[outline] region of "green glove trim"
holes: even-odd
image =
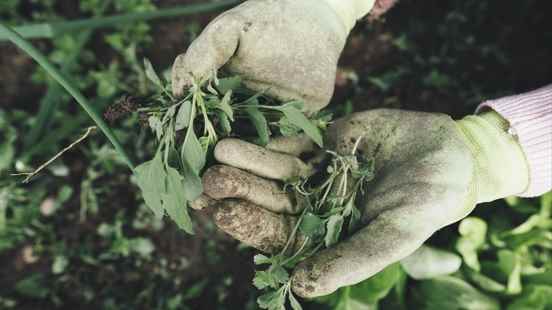
[[[489,111],[481,114],[468,116],[456,123],[462,132],[466,142],[474,155],[476,163],[475,179],[478,203],[487,202],[524,192],[529,184],[529,167],[524,153],[519,143],[515,137],[507,132],[509,125],[507,121],[494,111]]]

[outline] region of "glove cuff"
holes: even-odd
[[[507,121],[494,111],[489,111],[478,116],[470,115],[456,123],[464,135],[465,140],[474,155],[476,165],[475,178],[478,202],[487,202],[513,195],[518,195],[526,190],[529,184],[529,169],[526,158],[517,139],[507,131],[509,126]]]
[[[527,197],[539,196],[552,189],[552,84],[544,87],[528,93],[522,94],[484,102],[478,109],[490,108],[497,112],[508,121],[508,130],[511,134],[516,136],[527,158],[530,172],[530,184],[526,191],[518,196]]]
[[[376,1],[374,0],[324,0],[336,13],[345,25],[347,32],[351,31],[357,21],[367,15],[372,9]]]

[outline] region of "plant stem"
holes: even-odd
[[[227,0],[218,2],[180,6],[148,12],[133,13],[79,20],[74,21],[51,23],[28,25],[17,27],[14,30],[24,38],[28,39],[45,38],[53,38],[65,33],[78,31],[84,29],[91,29],[102,28],[120,25],[124,23],[132,23],[156,19],[188,15],[207,12],[223,8],[239,3],[237,0]],[[2,29],[0,29],[0,40],[9,40],[10,35]]]
[[[36,169],[32,172],[26,173],[12,174],[12,176],[23,175],[27,176],[26,177],[23,181],[23,183],[28,183],[31,179],[32,178],[49,165],[68,151],[88,137],[96,128],[97,127],[90,127],[86,130],[85,134],[58,153],[50,159],[41,165]]]
[[[81,92],[54,67],[45,56],[26,40],[10,28],[1,23],[0,24],[0,32],[5,34],[9,40],[29,55],[60,84],[68,91],[88,114],[109,140],[117,151],[127,164],[130,169],[134,171],[134,165],[111,130],[95,110],[91,106]]]

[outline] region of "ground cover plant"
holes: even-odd
[[[195,236],[188,236],[173,223],[153,216],[123,161],[97,129],[25,184],[9,174],[32,172],[64,148],[79,139],[93,123],[49,76],[8,43],[0,44],[0,264],[0,309],[38,309],[72,308],[95,309],[258,309],[257,298],[264,294],[251,287],[256,271],[268,271],[271,265],[255,265],[252,258],[259,253],[242,246],[214,229],[210,221],[199,213],[192,213]],[[419,4],[401,2],[386,18],[386,23],[361,23],[351,37],[340,66],[334,103],[357,109],[387,107],[444,112],[457,117],[471,113],[480,100],[536,88],[552,81],[550,29],[544,2],[528,1],[521,4],[474,1],[430,1]],[[459,270],[445,277],[417,280],[407,275],[408,268],[397,263],[369,280],[316,301],[298,301],[308,309],[548,309],[551,286],[550,194],[536,199],[507,199],[478,207],[470,217],[437,233],[428,243],[432,250],[447,251],[463,261]],[[126,93],[144,99],[159,89],[148,80],[142,59],[146,55],[154,64],[162,80],[175,55],[183,51],[196,34],[218,11],[186,18],[119,25],[77,33],[59,33],[54,37],[32,41],[56,67],[61,67],[98,112],[106,111]],[[13,27],[143,12],[152,12],[189,1],[55,1],[11,0],[0,3],[0,19]],[[140,124],[139,112],[107,122],[122,145],[136,163],[149,162],[160,146],[146,119]],[[218,137],[223,131],[218,120],[219,108],[212,115]],[[237,104],[255,94],[232,94]],[[234,118],[233,131],[239,123],[251,124],[250,118]],[[204,130],[197,124],[195,133],[199,139]],[[427,260],[427,264],[443,264],[443,260]],[[219,98],[225,95],[214,87]],[[327,225],[329,218],[318,217]],[[275,134],[282,127],[271,127]],[[177,132],[175,140],[185,138]]]

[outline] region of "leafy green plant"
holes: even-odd
[[[374,176],[374,170],[373,161],[366,162],[355,155],[360,139],[358,139],[350,155],[341,155],[331,151],[327,151],[331,158],[330,163],[322,176],[311,177],[310,179],[300,180],[291,185],[297,201],[304,209],[286,245],[279,254],[269,257],[260,254],[255,257],[255,265],[269,265],[268,269],[261,271],[257,271],[253,282],[256,287],[265,293],[258,298],[258,303],[261,308],[270,310],[283,309],[288,301],[294,310],[303,309],[291,291],[291,280],[288,271],[293,269],[299,262],[310,257],[323,248],[330,247],[336,243],[345,235],[349,235],[357,229],[357,225],[360,218],[360,212],[355,205],[355,201],[358,195],[364,191],[364,187]],[[297,239],[300,243],[299,248],[294,251],[293,246]]]
[[[269,105],[270,100],[259,94],[247,95],[247,90],[242,88],[239,77],[220,79],[216,77],[208,77],[198,81],[193,81],[191,86],[183,97],[178,99],[172,96],[169,85],[155,71],[149,60],[144,60],[146,77],[157,87],[157,92],[144,107],[137,109],[145,117],[158,142],[158,147],[153,159],[138,166],[135,171],[136,182],[141,189],[146,202],[156,216],[161,217],[166,214],[188,233],[192,233],[192,223],[188,214],[181,206],[188,206],[203,193],[200,175],[206,165],[211,149],[221,137],[229,136],[235,131],[232,125],[237,118],[249,118],[258,133],[260,144],[267,143],[270,135],[269,120],[276,118],[280,122],[272,122],[273,126],[281,126],[285,122],[286,128],[293,127],[303,131],[321,147],[322,135],[316,121],[309,120],[302,114],[302,103],[294,101],[280,105]],[[261,100],[267,104],[260,104]]]

